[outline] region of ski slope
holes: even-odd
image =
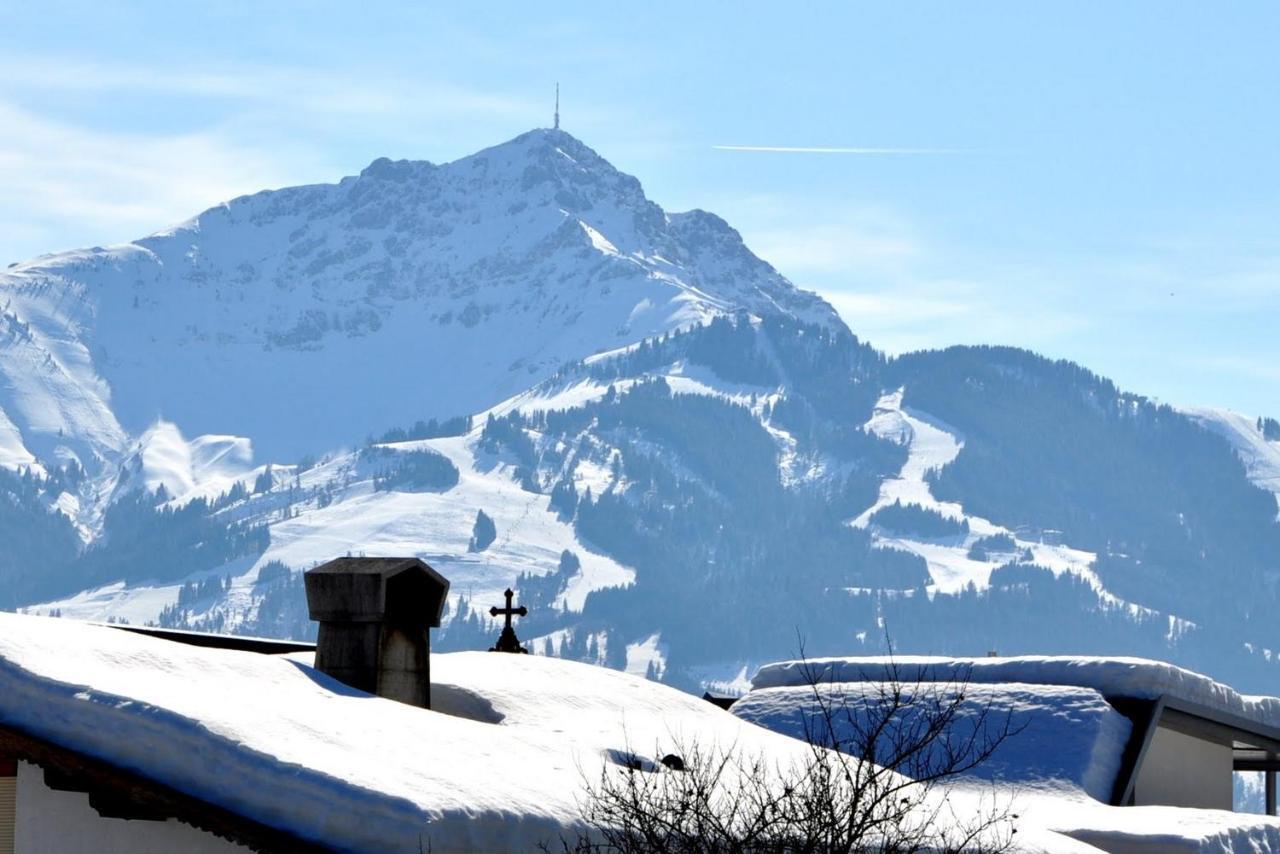
[[[480,448],[481,420],[476,428],[464,436],[377,445],[395,455],[430,450],[448,458],[459,470],[459,483],[445,491],[376,490],[373,479],[380,466],[363,462],[358,451],[342,452],[301,473],[293,467],[277,467],[274,490],[254,495],[225,511],[232,519],[268,525],[271,543],[263,554],[165,584],[110,585],[28,607],[26,611],[90,620],[123,619],[140,625],[155,621],[164,607],[176,604],[181,584],[211,576],[231,576],[231,587],[224,597],[198,604],[191,615],[197,620],[221,611],[230,629],[252,617],[259,568],[276,560],[295,570],[306,569],[342,554],[415,555],[425,560],[451,580],[451,597],[477,602],[500,601],[503,589],[514,584],[519,573],[542,575],[556,570],[562,551],[573,551],[581,565],[555,604],[570,611],[580,611],[591,590],[630,585],[635,571],[590,548],[549,506],[549,496],[524,491],[513,476],[514,465]],[[177,443],[177,431],[168,428],[152,431],[161,437],[145,445],[143,476],[152,484],[189,485],[185,498],[237,482],[250,484],[267,467],[253,465],[247,445],[220,437],[201,437],[185,448]],[[495,542],[478,553],[467,550],[477,512],[489,514],[498,530]],[[190,465],[192,457],[210,461],[204,466]]]
[[[939,501],[933,496],[927,477],[954,461],[964,448],[963,437],[954,428],[902,404],[906,390],[899,389],[881,396],[864,430],[908,447],[908,457],[897,476],[883,481],[876,502],[849,522],[855,527],[870,530],[878,547],[901,549],[918,555],[926,561],[935,592],[954,594],[967,588],[986,589],[993,570],[1028,550],[1036,563],[1058,574],[1065,572],[1080,576],[1101,593],[1103,586],[1091,568],[1096,555],[1058,543],[1027,539],[984,518],[966,513],[960,503]],[[907,505],[917,505],[951,519],[968,521],[970,532],[966,537],[924,540],[881,530],[870,521],[876,512],[897,502]],[[1003,534],[1013,538],[1017,548],[1008,554],[996,554],[984,561],[969,557],[969,547],[980,538]]]

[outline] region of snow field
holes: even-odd
[[[360,463],[357,453],[341,452],[296,476],[304,494],[328,489],[334,497],[326,508],[311,498],[298,506],[297,516],[281,518],[282,493],[254,496],[244,505],[223,511],[248,522],[266,522],[270,531],[270,546],[256,561],[240,561],[167,584],[126,586],[118,583],[30,607],[30,611],[46,614],[58,608],[64,616],[95,620],[117,617],[141,624],[156,620],[162,608],[175,603],[181,584],[211,575],[233,575],[232,587],[224,599],[206,605],[224,610],[231,628],[247,618],[259,567],[275,559],[298,571],[344,554],[419,555],[451,580],[451,596],[468,598],[478,605],[497,600],[520,572],[543,574],[556,570],[562,550],[574,551],[582,565],[557,604],[580,611],[590,590],[630,584],[634,571],[583,546],[571,527],[548,508],[548,497],[523,491],[512,476],[512,466],[477,449],[482,420],[469,436],[416,441],[383,446],[399,453],[430,449],[450,459],[459,468],[459,484],[444,492],[375,491],[371,484],[372,471]],[[227,437],[201,437],[188,445],[171,425],[156,430],[146,470],[149,488],[164,482],[173,495],[184,484],[191,484],[185,500],[207,491],[220,494],[233,482],[252,482],[266,467],[252,467],[247,443]],[[468,544],[478,510],[494,518],[498,539],[484,551],[469,554]],[[294,480],[292,467],[279,467],[278,489],[287,489]],[[205,616],[197,606],[194,616]]]
[[[623,671],[632,675],[643,677],[648,673],[651,664],[660,676],[666,665],[667,647],[661,641],[661,636],[658,632],[638,642],[628,644],[626,650],[626,663]]]

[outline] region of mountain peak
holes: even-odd
[[[537,128],[521,134],[509,140],[447,163],[442,167],[425,160],[392,159],[385,157],[377,158],[360,173],[360,177],[384,180],[410,180],[427,176],[441,168],[484,164],[504,161],[513,162],[546,160],[559,156],[568,162],[582,167],[602,169],[610,173],[618,173],[612,165],[583,142],[567,132],[559,129]]]
[[[619,171],[582,141],[559,129],[534,129],[507,141],[453,161],[438,165],[425,161],[377,159],[364,169],[349,188],[348,202],[363,206],[419,206],[423,201],[436,208],[449,196],[450,206],[481,210],[486,219],[497,212],[545,208],[579,218],[589,218],[592,211],[625,211],[643,233],[652,236],[662,227],[664,213],[646,197],[638,179]]]
[[[563,130],[541,128],[528,131],[508,141],[485,149],[451,163],[449,167],[463,167],[500,173],[507,170],[519,171],[522,184],[525,188],[540,181],[550,181],[562,185],[581,185],[595,182],[620,183],[631,194],[645,201],[639,182],[633,177],[621,172],[585,143]]]
[[[534,128],[492,148],[517,147],[532,149],[558,149],[570,155],[589,154],[592,158],[600,156],[580,140],[568,132],[558,128]]]
[[[703,211],[669,215],[647,198],[638,179],[624,173],[568,132],[544,127],[448,163],[380,158],[342,182],[266,191],[217,206],[183,224],[107,253],[71,253],[0,276],[0,293],[22,329],[32,363],[78,367],[59,396],[95,404],[62,407],[81,421],[119,425],[103,441],[103,457],[164,413],[187,434],[246,434],[268,455],[319,451],[398,423],[478,411],[531,385],[568,362],[727,314],[788,315],[810,324],[841,325],[833,309],[815,295],[802,292],[753,254],[725,221]],[[4,398],[5,365],[0,365],[0,405],[24,438],[14,446],[62,445],[62,428],[39,409]],[[298,419],[299,408],[313,407],[321,417]],[[330,407],[335,387],[342,389],[343,407]],[[62,297],[70,292],[78,301],[70,314]],[[71,425],[67,433],[87,436],[89,427]],[[278,391],[286,386],[295,392],[288,404]]]

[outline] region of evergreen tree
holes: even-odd
[[[468,548],[469,552],[478,552],[484,550],[496,540],[496,527],[491,517],[482,510],[478,510]]]

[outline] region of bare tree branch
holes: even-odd
[[[598,780],[587,780],[583,810],[595,833],[560,845],[567,852],[679,852],[751,852],[755,854],[844,854],[867,851],[901,854],[918,851],[1001,852],[1010,849],[1016,830],[1011,804],[994,794],[960,808],[948,783],[987,762],[1005,740],[1018,734],[1009,711],[997,712],[990,697],[981,703],[970,696],[968,670],[938,674],[919,667],[906,682],[891,650],[880,677],[846,684],[834,682],[834,668],[823,671],[806,658],[800,641],[800,671],[809,690],[811,708],[801,710],[805,746],[802,761],[785,764],[760,756],[743,755],[734,744],[727,749],[676,740],[683,770],[674,770],[652,761],[636,761],[605,768]]]

